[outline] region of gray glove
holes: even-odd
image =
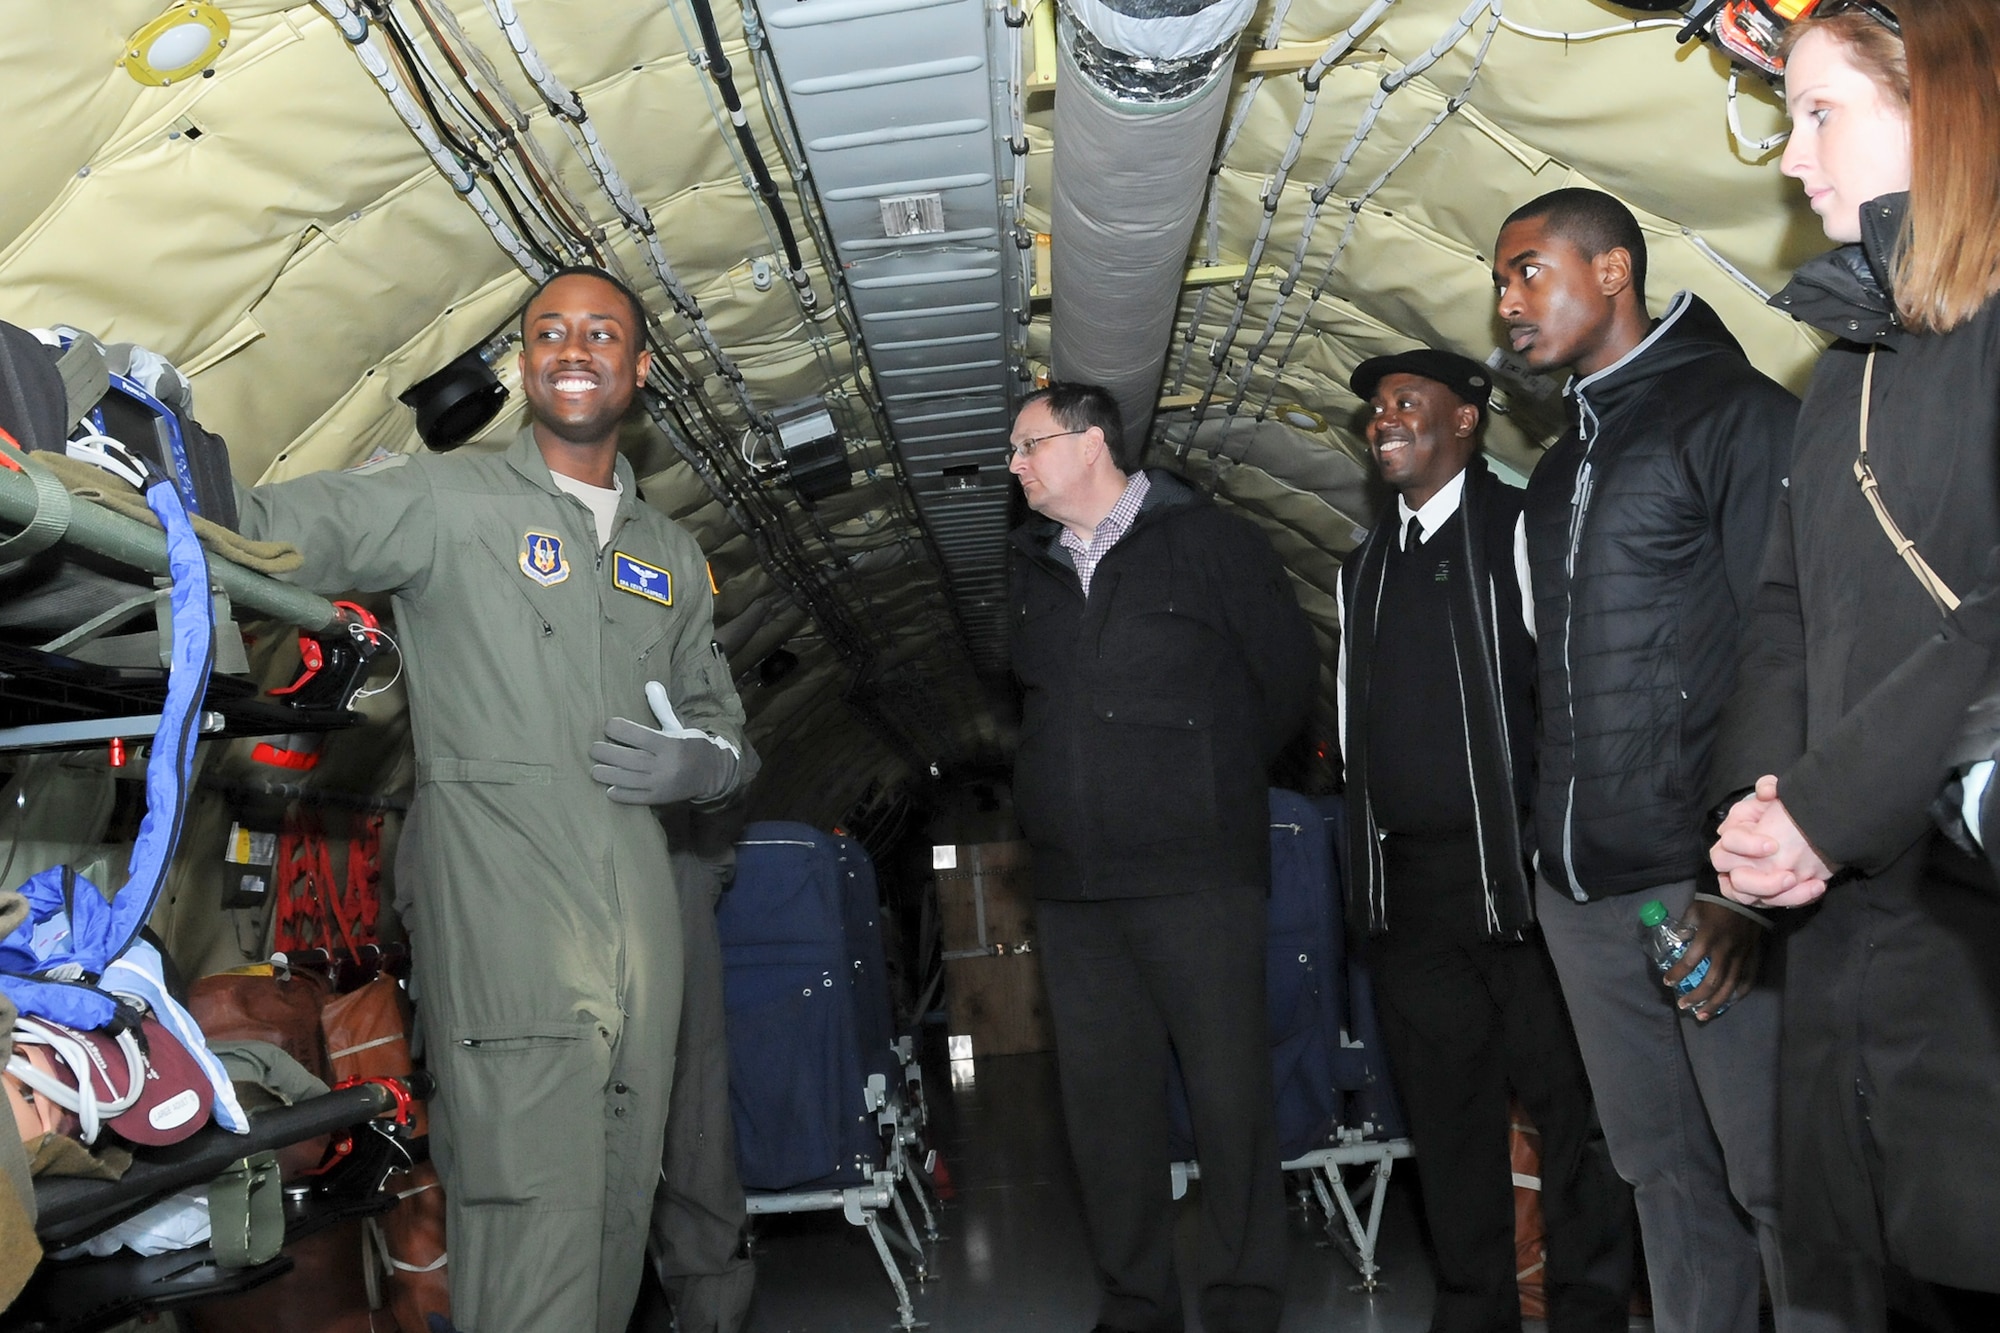
[[[649,681],[646,692],[650,706],[661,726],[658,730],[624,718],[613,718],[606,726],[607,740],[590,745],[591,779],[607,785],[610,799],[621,804],[660,805],[716,799],[733,789],[740,761],[732,746],[706,733],[679,725],[663,686]]]

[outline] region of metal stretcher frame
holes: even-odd
[[[911,1272],[920,1286],[931,1273],[928,1246],[943,1239],[924,1176],[911,1153],[921,1148],[928,1112],[912,1039],[905,1035],[894,1038],[889,1058],[864,1076],[863,1103],[874,1116],[879,1140],[866,1183],[811,1186],[777,1190],[746,1190],[746,1212],[752,1216],[788,1213],[839,1211],[850,1224],[865,1229],[896,1295],[899,1329],[924,1327],[916,1318],[910,1284],[897,1257],[899,1250],[912,1264]],[[843,863],[837,840],[815,829],[810,837],[746,836],[738,847],[798,846],[832,854],[836,866]],[[855,941],[847,936],[848,921],[842,913],[843,955],[852,958]],[[893,1211],[897,1226],[885,1228],[880,1217],[884,1210]],[[922,1221],[921,1232],[904,1197],[906,1191]]]
[[[1379,1284],[1380,1265],[1376,1257],[1387,1186],[1396,1160],[1416,1155],[1410,1138],[1393,1133],[1400,1125],[1385,1064],[1366,1080],[1387,1103],[1350,1104],[1341,1112],[1342,1098],[1362,1092],[1351,1071],[1333,1070],[1334,1110],[1330,1126],[1320,1120],[1322,1140],[1281,1164],[1306,1212],[1319,1212],[1323,1228],[1362,1278],[1356,1290],[1374,1291]],[[1303,838],[1315,824],[1302,796],[1272,790],[1273,904],[1283,895],[1306,894],[1286,899],[1294,905],[1316,901],[1336,914],[1326,925],[1337,927],[1340,901],[1338,856],[1320,860],[1333,846],[1319,843],[1314,856],[1287,855],[1280,837]],[[1354,1012],[1336,1003],[1338,1046],[1343,1056],[1378,1051],[1379,1041],[1367,996],[1364,971],[1347,961],[1344,940],[1336,927],[1327,938],[1302,943]],[[1169,1162],[1174,1200],[1184,1197],[1189,1181],[1200,1178],[1197,1161]],[[1330,837],[1339,829],[1322,810],[1317,818]],[[1350,1184],[1349,1168],[1365,1168]],[[1307,964],[1309,953],[1301,952],[1298,961]]]
[[[45,1176],[36,1180],[38,1238],[48,1250],[74,1245],[183,1190],[211,1182],[251,1156],[328,1134],[367,1135],[331,1171],[286,1184],[283,1212],[285,1246],[336,1221],[379,1213],[394,1205],[394,1197],[380,1192],[382,1174],[408,1156],[400,1146],[412,1101],[427,1100],[435,1089],[427,1073],[402,1078],[376,1077],[342,1085],[316,1098],[254,1113],[248,1133],[234,1135],[213,1124],[178,1144],[142,1150],[119,1182]],[[246,1267],[228,1267],[211,1242],[145,1257],[125,1252],[106,1258],[48,1259],[13,1305],[0,1314],[0,1333],[87,1333],[140,1316],[237,1294],[289,1273],[294,1262],[286,1251]],[[382,1125],[386,1117],[394,1117],[395,1131]]]
[[[880,1074],[869,1077],[867,1093],[886,1141],[883,1162],[866,1185],[788,1191],[746,1192],[746,1211],[750,1216],[839,1210],[850,1224],[865,1228],[897,1298],[898,1328],[910,1329],[928,1326],[916,1319],[910,1287],[894,1254],[900,1248],[911,1261],[915,1278],[920,1287],[930,1276],[927,1246],[943,1239],[922,1173],[911,1159],[909,1150],[920,1143],[927,1112],[921,1100],[921,1072],[916,1068],[911,1040],[905,1036],[896,1044],[905,1082],[893,1095]],[[901,1193],[906,1188],[924,1220],[921,1237]],[[880,1212],[893,1209],[901,1234],[881,1226]],[[917,1097],[905,1097],[904,1089],[915,1087]]]
[[[1386,1192],[1395,1160],[1414,1157],[1414,1146],[1407,1137],[1377,1141],[1362,1138],[1359,1131],[1341,1130],[1335,1142],[1280,1164],[1287,1176],[1300,1177],[1298,1194],[1318,1207],[1324,1217],[1323,1229],[1356,1269],[1361,1279],[1358,1290],[1373,1292],[1379,1285],[1380,1264],[1375,1259]],[[1177,1201],[1186,1194],[1189,1181],[1200,1179],[1198,1161],[1171,1162],[1172,1196]],[[1351,1187],[1342,1169],[1353,1166],[1366,1166],[1371,1169]],[[1359,1212],[1364,1206],[1369,1211],[1365,1222]]]

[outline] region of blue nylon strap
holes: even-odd
[[[163,453],[172,478],[186,507],[196,513],[200,512],[192,469],[177,414],[150,392],[138,380],[124,374],[112,373],[108,377],[111,387],[131,398],[154,414],[164,440]],[[95,429],[103,432],[105,424],[102,408],[92,410],[90,418]]]
[[[171,664],[166,699],[146,764],[147,807],[132,851],[126,882],[109,902],[94,884],[61,866],[41,872],[21,887],[31,909],[29,918],[0,945],[0,984],[21,1011],[81,1027],[100,1027],[111,1020],[115,1005],[109,996],[87,986],[27,977],[70,963],[94,979],[130,946],[150,916],[177,851],[193,769],[202,702],[213,665],[214,624],[206,557],[176,487],[165,477],[153,477],[146,488],[146,502],[165,527],[169,569],[173,580]],[[57,934],[38,929],[59,913],[67,917],[69,931]]]

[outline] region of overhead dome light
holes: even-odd
[[[1285,424],[1299,430],[1313,432],[1324,432],[1327,428],[1327,422],[1320,414],[1297,404],[1286,404],[1279,408],[1279,419]]]
[[[231,25],[225,14],[209,0],[182,0],[134,32],[125,43],[124,54],[116,64],[138,83],[148,86],[166,86],[199,74],[213,64],[227,43]]]

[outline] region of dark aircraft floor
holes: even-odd
[[[935,1333],[1087,1333],[1096,1318],[1096,1289],[1058,1107],[1053,1055],[980,1058],[955,1088],[943,1066],[926,1071],[934,1107],[932,1141],[944,1154],[958,1194],[940,1221],[946,1239],[934,1248],[935,1275],[915,1296],[916,1316]],[[833,1213],[759,1219],[757,1228],[758,1290],[749,1333],[884,1333],[896,1323],[894,1297],[865,1233]],[[1345,1258],[1295,1209],[1288,1300],[1282,1333],[1422,1333],[1428,1323],[1433,1277],[1413,1220],[1414,1180],[1409,1163],[1399,1163],[1387,1205],[1378,1252],[1384,1282],[1372,1296],[1350,1291],[1358,1277]],[[649,1322],[643,1313],[634,1328],[650,1333],[667,1325]],[[1190,1289],[1188,1333],[1199,1333]],[[1192,1227],[1183,1225],[1184,1252]]]

